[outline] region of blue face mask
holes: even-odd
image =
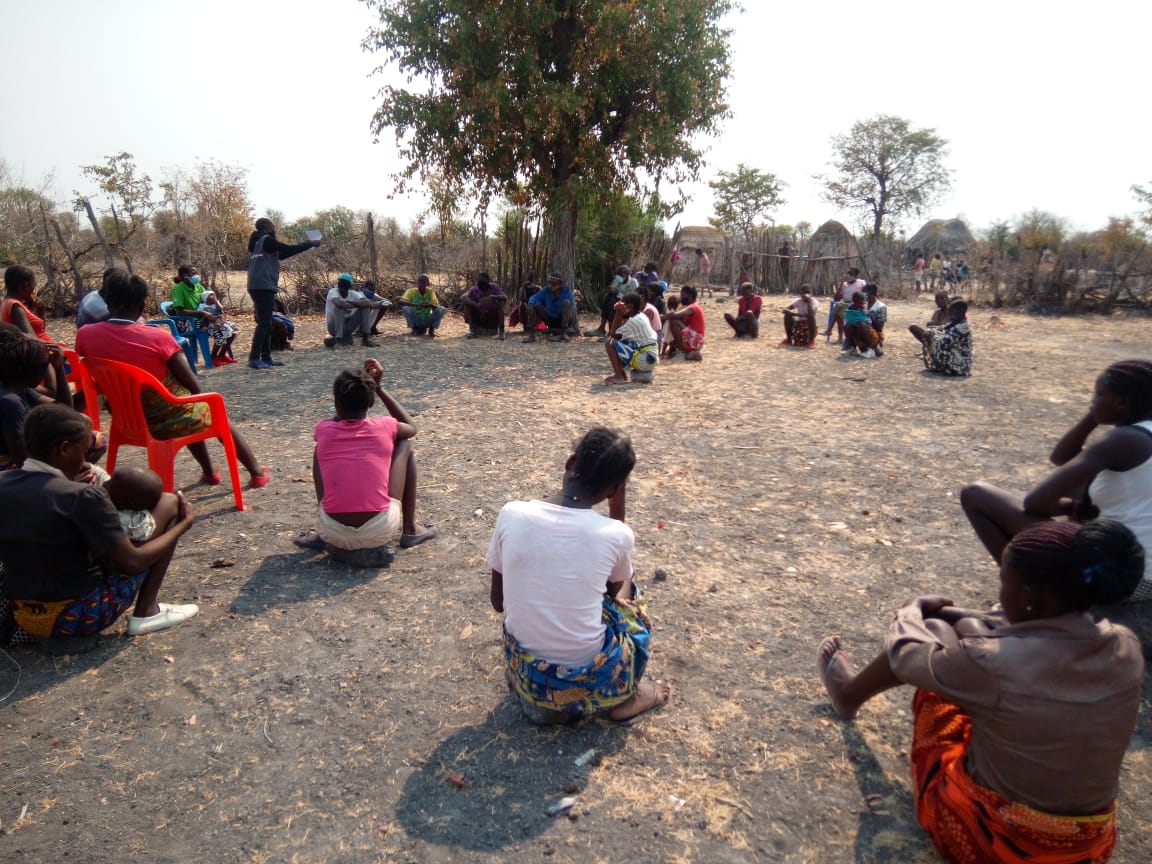
[[[188,278],[191,285],[199,285],[201,282],[201,277],[198,275],[194,275]]]

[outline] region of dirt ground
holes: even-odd
[[[874,700],[853,724],[834,718],[815,671],[819,638],[838,631],[857,660],[875,653],[895,607],[916,594],[946,593],[962,606],[990,605],[996,598],[996,572],[962,517],[957,490],[980,477],[1024,491],[1046,474],[1049,447],[1087,406],[1093,377],[1114,359],[1149,355],[1148,318],[1056,319],[973,310],[977,358],[971,380],[925,374],[906,325],[928,318],[930,300],[891,302],[887,357],[876,361],[842,358],[834,343],[811,350],[777,349],[781,297],[766,298],[765,335],[756,341],[730,339],[720,316],[732,303],[705,299],[710,328],[703,363],[662,365],[651,386],[604,387],[608,366],[603,346],[587,339],[561,344],[465,340],[461,319],[451,315],[436,340],[407,337],[400,318],[388,318],[381,348],[324,349],[321,319],[306,318],[284,369],[259,373],[240,365],[203,373],[205,389],[217,390],[274,479],[266,489],[246,492],[247,512],[234,511],[229,487],[199,487],[195,462],[181,455],[176,471],[199,515],[178,551],[161,599],[199,602],[202,614],[177,629],[131,639],[120,624],[88,655],[54,659],[27,647],[0,657],[0,858],[6,861],[167,862],[612,862],[935,862],[941,860],[915,823],[907,773],[911,693],[905,688]],[[652,674],[675,686],[672,704],[630,729],[589,722],[574,728],[535,729],[522,721],[502,682],[499,616],[490,610],[484,553],[502,504],[555,492],[570,444],[594,423],[619,427],[631,434],[640,459],[630,484],[628,520],[637,534],[636,569],[654,618]],[[386,383],[418,422],[419,517],[439,527],[437,540],[398,555],[391,568],[359,572],[291,544],[314,520],[311,429],[330,412],[332,377],[371,355],[385,363]],[[1146,700],[1121,778],[1117,862],[1152,861],[1152,713]],[[549,817],[544,810],[569,793],[578,799],[569,816]]]

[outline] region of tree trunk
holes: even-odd
[[[559,273],[564,283],[575,288],[575,244],[578,213],[576,205],[570,202],[563,202],[554,206],[550,215],[552,241],[551,270]]]
[[[75,284],[74,297],[78,304],[85,294],[85,287],[82,273],[79,268],[77,260],[66,242],[61,228],[57,220],[53,219],[50,223],[54,230],[58,242],[68,260]]]
[[[111,249],[107,242],[90,202],[87,198],[80,198],[95,234],[104,252],[106,269],[112,269],[115,265],[113,254]]]
[[[372,214],[368,212],[366,222],[370,277],[375,285],[378,279],[378,269],[377,260],[375,224],[374,219]]]

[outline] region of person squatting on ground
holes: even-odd
[[[275,238],[276,227],[268,218],[257,219],[248,243],[249,259],[247,278],[247,289],[253,303],[256,323],[247,366],[254,369],[266,369],[284,365],[282,361],[274,360],[271,354],[271,326],[279,287],[280,261],[320,245],[321,241],[307,241],[293,245],[283,244]]]
[[[603,380],[607,384],[627,384],[629,380],[626,370],[632,370],[632,381],[639,383],[651,383],[652,373],[659,359],[659,348],[657,334],[644,310],[645,302],[637,291],[626,295],[616,306],[610,330],[610,337],[605,346],[614,373]]]
[[[819,647],[819,671],[836,712],[849,720],[872,697],[904,683],[916,687],[911,762],[918,820],[948,861],[969,862],[1104,862],[1109,858],[1116,839],[1115,811],[1121,764],[1138,716],[1144,667],[1138,640],[1128,629],[1104,620],[1096,623],[1086,609],[1129,595],[1145,571],[1144,552],[1132,533],[1120,523],[1106,520],[1084,526],[1052,521],[1025,528],[1005,547],[1000,570],[1000,609],[989,613],[961,609],[942,596],[921,597],[900,608],[888,632],[884,651],[859,671],[847,659],[839,636],[827,637]]]
[[[607,287],[601,301],[600,310],[600,321],[596,329],[587,331],[582,335],[589,337],[598,337],[605,338],[611,332],[610,326],[615,316],[615,306],[626,294],[635,292],[639,285],[639,281],[631,275],[631,269],[626,265],[619,265],[613,278]]]
[[[735,338],[747,337],[753,339],[759,338],[759,318],[762,306],[762,298],[754,293],[754,285],[750,282],[745,282],[740,286],[737,310],[735,317],[730,313],[724,313],[724,319],[733,330]]]
[[[887,322],[888,313],[887,306],[878,297],[879,286],[875,283],[870,282],[864,287],[865,301],[871,325],[876,334],[878,340],[875,349],[877,356],[883,356],[884,338],[884,329]]]
[[[843,353],[855,353],[862,357],[870,359],[878,356],[876,349],[879,342],[878,335],[872,326],[866,303],[866,295],[860,290],[852,294],[851,303],[844,312],[844,322]]]
[[[1028,527],[1060,517],[1079,523],[1098,518],[1116,520],[1130,529],[1147,551],[1152,548],[1152,361],[1130,360],[1112,364],[1097,378],[1089,410],[1057,441],[1049,460],[1058,467],[1023,498],[981,480],[962,489],[960,497],[962,507],[977,536],[997,563],[1001,562],[1005,548],[1014,536]],[[1144,577],[1125,601],[1152,600],[1152,560],[1147,560]],[[1088,439],[1096,429],[1107,426],[1115,427],[1089,444]]]
[[[816,320],[818,304],[811,296],[811,287],[806,283],[800,286],[800,297],[782,309],[785,337],[778,346],[793,345],[814,349],[817,330]]]
[[[536,342],[537,324],[542,321],[549,331],[549,341],[570,341],[570,336],[576,332],[577,320],[574,293],[571,288],[562,284],[562,278],[558,272],[554,272],[548,278],[547,286],[536,292],[526,301],[522,303],[520,315],[526,335],[522,341],[526,343]]]
[[[110,317],[107,321],[89,324],[77,332],[76,348],[81,357],[112,360],[135,366],[156,378],[172,396],[184,396],[201,392],[199,379],[189,366],[186,356],[169,331],[138,323],[150,292],[147,283],[140,277],[119,268],[107,276],[105,288]],[[153,436],[163,440],[207,429],[211,423],[210,409],[205,402],[171,403],[150,388],[143,390],[141,400],[144,415]],[[270,481],[267,469],[258,462],[248,443],[234,423],[229,421],[238,459],[250,474],[252,488],[262,488]],[[202,470],[202,482],[217,486],[222,480],[219,466],[212,462],[205,441],[198,441],[186,447]]]
[[[670,308],[665,317],[669,331],[665,341],[669,359],[675,357],[678,351],[683,353],[686,360],[701,361],[705,335],[705,317],[703,311],[697,302],[697,292],[695,287],[687,285],[681,287],[679,308]]]
[[[500,285],[491,281],[488,273],[479,273],[476,283],[460,301],[464,319],[470,329],[465,338],[472,339],[478,338],[481,330],[496,331],[496,338],[502,342],[505,338],[505,312],[507,299]]]
[[[627,480],[637,460],[629,439],[620,432],[597,426],[584,435],[566,461],[560,492],[543,500],[507,502],[499,514],[487,554],[491,575],[490,601],[494,610],[503,614],[505,677],[530,722],[542,725],[569,722],[596,714],[624,723],[668,702],[671,690],[664,684],[643,679],[649,657],[650,625],[644,601],[632,578],[633,530],[625,524]],[[607,500],[608,518],[591,508]]]
[[[946,324],[926,328],[911,324],[909,331],[922,345],[923,360],[927,369],[944,375],[970,377],[973,358],[972,345],[972,329],[966,317],[968,307],[965,301],[953,298],[947,306],[948,318]]]
[[[177,625],[198,613],[196,604],[170,605],[158,602],[158,594],[177,543],[193,522],[193,512],[181,493],[163,494],[151,512],[156,528],[150,538],[136,546],[122,530],[119,514],[104,487],[70,480],[82,471],[93,436],[90,419],[63,405],[43,405],[33,409],[25,420],[24,435],[28,456],[22,468],[0,474],[0,507],[6,515],[0,522],[0,561],[3,565],[2,592],[11,602],[11,615],[22,632],[37,638],[52,653],[74,653],[92,648],[98,635],[132,605],[127,634],[136,636]]]
[[[423,531],[416,524],[417,471],[415,454],[409,440],[418,432],[406,410],[379,384],[384,370],[378,360],[368,359],[361,370],[344,370],[334,381],[333,392],[337,418],[319,421],[314,436],[313,478],[319,509],[317,530],[311,536],[294,541],[299,547],[325,550],[334,558],[358,566],[374,567],[385,566],[393,559],[386,546],[400,535],[400,548],[412,548],[436,536],[436,530],[427,525]],[[368,417],[368,412],[378,397],[389,415]]]
[[[430,280],[428,274],[419,274],[416,286],[407,290],[398,302],[412,335],[417,336],[426,335],[430,338],[435,338],[436,332],[445,314],[445,308],[441,305],[435,292],[430,287]]]
[[[826,338],[830,338],[831,331],[834,323],[837,329],[838,344],[842,344],[844,340],[844,314],[851,303],[853,294],[858,291],[862,292],[866,286],[866,281],[860,278],[860,272],[858,268],[853,267],[846,270],[847,278],[841,284],[835,294],[833,301],[830,305],[827,326],[823,334]]]
[[[369,298],[353,288],[354,280],[349,273],[339,275],[336,285],[330,288],[325,298],[325,324],[328,335],[324,340],[325,347],[333,348],[337,344],[352,345],[356,335],[360,335],[363,347],[378,347],[369,337],[373,321],[373,310],[392,305],[388,300],[376,296]]]

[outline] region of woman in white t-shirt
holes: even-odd
[[[632,580],[633,531],[624,522],[626,481],[636,462],[630,439],[618,431],[596,426],[581,439],[566,462],[561,491],[543,500],[509,502],[501,509],[486,558],[491,568],[491,606],[504,614],[504,648],[507,680],[529,720],[540,725],[569,722],[600,713],[617,722],[629,722],[668,701],[671,689],[661,682],[641,681],[649,655],[649,623],[642,598]],[[609,501],[609,518],[593,510],[594,505]]]

